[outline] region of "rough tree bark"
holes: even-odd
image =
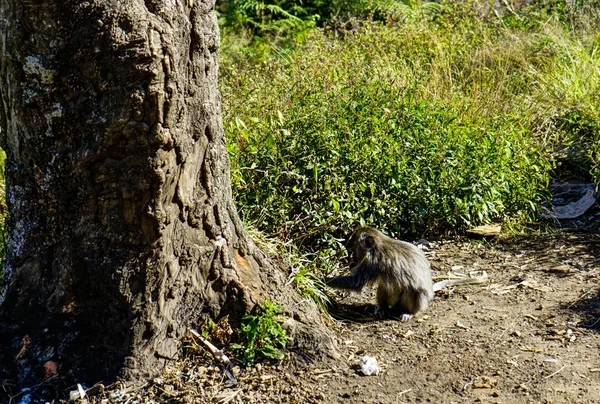
[[[196,326],[207,316],[218,318],[229,313],[233,322],[266,296],[294,310],[289,320],[296,345],[330,349],[334,341],[319,322],[316,309],[285,287],[285,274],[268,261],[247,236],[233,206],[217,84],[219,36],[212,0],[102,0],[74,1],[0,0],[1,39],[0,46],[1,107],[0,116],[2,146],[6,152],[9,249],[5,270],[5,287],[0,296],[0,363],[6,377],[15,371],[20,385],[29,385],[57,375],[71,382],[106,380],[119,374],[140,378],[156,372],[165,361],[177,357],[180,339],[188,326]]]

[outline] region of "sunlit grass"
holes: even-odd
[[[317,30],[279,52],[276,47],[255,57],[246,45],[225,48],[221,65],[225,120],[236,201],[246,221],[298,248],[298,275],[309,265],[320,274],[334,271],[335,267],[315,265],[313,261],[337,261],[340,255],[338,240],[359,222],[374,225],[402,238],[434,237],[492,221],[501,221],[514,228],[535,220],[550,177],[567,168],[599,181],[600,117],[596,101],[599,97],[598,27],[589,11],[563,18],[544,8],[525,15],[513,14],[484,21],[459,3],[446,3],[442,8],[387,24],[367,21],[340,36]]]

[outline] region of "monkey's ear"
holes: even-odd
[[[366,250],[371,250],[375,245],[375,241],[373,237],[371,236],[366,235],[362,234],[360,238],[360,242],[362,247]]]

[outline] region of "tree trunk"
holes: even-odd
[[[217,87],[219,35],[213,0],[42,1],[0,0],[2,104],[0,114],[2,146],[6,152],[9,251],[4,272],[6,286],[0,296],[0,359],[5,377],[15,372],[22,387],[52,377],[70,383],[113,379],[117,374],[143,378],[156,372],[164,362],[177,357],[181,338],[189,326],[198,326],[207,315],[215,319],[228,314],[234,323],[266,295],[287,307],[293,307],[294,340],[298,346],[331,348],[333,339],[318,321],[316,309],[285,288],[286,277],[252,244],[239,219],[232,201],[228,161],[220,112],[220,97]]]

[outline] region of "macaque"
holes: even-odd
[[[367,284],[377,283],[377,304],[380,312],[401,315],[401,321],[407,321],[418,313],[426,310],[434,295],[434,287],[431,276],[430,265],[423,252],[417,247],[412,244],[390,238],[374,228],[368,227],[359,227],[352,234],[346,246],[356,264],[349,275],[332,279],[327,282],[330,287],[355,291],[360,291]]]

